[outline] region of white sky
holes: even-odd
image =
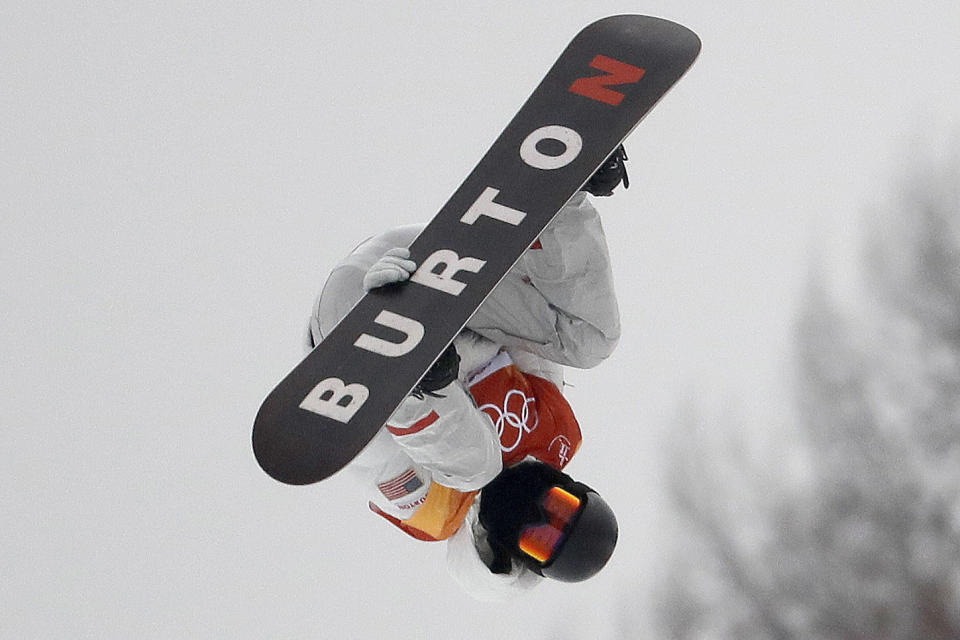
[[[709,406],[730,404],[761,426],[786,421],[790,320],[812,256],[843,268],[864,210],[906,162],[910,140],[929,131],[955,133],[960,106],[960,6],[953,2],[645,2],[530,0],[526,2],[280,3],[257,9],[227,3],[97,4],[6,2],[0,10],[0,345],[3,356],[0,451],[6,476],[0,486],[0,637],[463,638],[556,637],[569,623],[572,636],[613,637],[618,620],[645,630],[647,595],[665,566],[659,559],[662,509],[660,452],[678,397],[698,396]],[[600,203],[620,291],[625,336],[615,356],[595,371],[570,373],[570,398],[585,432],[585,446],[569,470],[604,493],[619,515],[623,537],[610,567],[584,586],[547,585],[501,607],[471,602],[446,576],[441,547],[411,541],[368,512],[360,494],[344,477],[301,489],[275,484],[255,466],[248,438],[257,407],[272,385],[299,360],[303,321],[327,270],[360,240],[388,226],[430,218],[487,148],[571,37],[590,20],[617,13],[643,13],[677,20],[699,33],[705,46],[697,64],[627,141],[632,189]]]

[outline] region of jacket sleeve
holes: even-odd
[[[433,482],[463,492],[478,490],[495,477],[503,467],[498,435],[490,418],[477,409],[467,391],[459,381],[454,381],[432,395],[408,396],[390,418],[386,427],[396,442],[412,460],[429,473]]]

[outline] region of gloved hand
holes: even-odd
[[[367,291],[390,284],[408,280],[417,267],[416,263],[409,259],[410,251],[404,247],[389,249],[366,273],[363,280],[363,288]]]

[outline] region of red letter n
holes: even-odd
[[[602,75],[579,78],[570,86],[569,91],[614,106],[619,105],[625,96],[619,92],[606,87],[610,85],[630,84],[639,81],[645,73],[645,69],[634,66],[603,55],[597,55],[589,65],[593,68],[606,72],[606,75]]]

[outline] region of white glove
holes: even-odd
[[[407,248],[399,247],[388,250],[366,273],[363,280],[364,291],[370,291],[388,284],[402,282],[408,280],[417,267],[416,263],[409,259],[410,252]]]

